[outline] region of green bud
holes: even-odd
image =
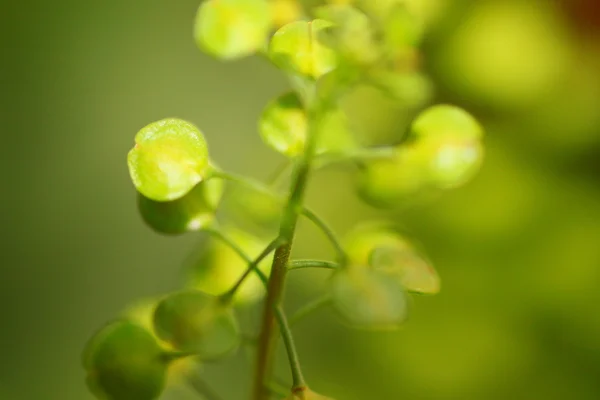
[[[440,289],[440,280],[439,276],[429,261],[413,244],[389,226],[379,223],[360,226],[351,231],[345,239],[344,244],[350,263],[356,266],[371,267],[387,276],[394,278],[408,291],[425,294],[437,294]]]
[[[235,225],[250,231],[257,228],[263,231],[270,233],[279,226],[280,219],[284,205],[284,199],[267,192],[260,191],[243,185],[231,186],[225,207],[225,212]]]
[[[425,110],[419,114],[412,124],[411,129],[411,133],[417,140],[428,137],[438,137],[449,138],[457,140],[480,140],[483,136],[483,130],[481,126],[474,117],[462,109],[458,107],[450,105],[436,105]]]
[[[240,58],[254,53],[265,45],[272,26],[271,9],[267,0],[207,0],[201,4],[196,15],[194,30],[194,38],[199,47],[215,57],[226,60]]]
[[[261,137],[266,144],[278,152],[288,156],[295,156],[302,153],[305,144],[307,129],[307,118],[302,104],[297,94],[293,92],[289,92],[277,98],[273,101],[269,103],[263,112],[259,121],[259,129]]]
[[[286,72],[295,75],[315,80],[332,70],[336,67],[336,53],[318,41],[319,32],[331,26],[331,22],[317,19],[312,21],[296,21],[283,26],[273,36],[269,48],[269,55],[273,62]]]
[[[88,343],[84,352],[83,362],[87,373],[86,381],[90,389],[99,399],[120,400],[153,400],[159,397],[164,388],[167,374],[168,360],[164,351],[150,332],[135,323],[125,320],[120,320],[111,323],[102,328]]]
[[[453,188],[460,186],[470,180],[480,168],[483,160],[484,152],[483,145],[477,140],[472,140],[456,139],[449,137],[444,138],[429,137],[416,142],[412,149],[425,165],[428,179],[437,187],[444,189]]]
[[[407,201],[412,201],[423,194],[429,180],[413,149],[399,148],[393,157],[371,161],[365,164],[358,174],[358,192],[363,200],[374,207],[383,208],[397,207]]]
[[[195,231],[209,226],[215,220],[215,213],[223,191],[223,181],[217,178],[211,178],[197,184],[191,191],[182,197],[176,200],[163,202],[154,201],[138,193],[138,207],[143,219],[151,228],[160,233],[169,234],[179,234],[191,231]]]
[[[135,138],[136,146],[128,153],[128,165],[131,178],[138,192],[150,199],[157,201],[171,201],[182,197],[204,179],[209,169],[209,163],[207,146],[203,134],[191,123],[177,119],[165,119],[148,125],[138,132]]]
[[[300,99],[295,92],[289,92],[277,98],[267,105],[259,121],[259,131],[264,142],[273,149],[289,157],[293,157],[303,153],[308,133],[308,124],[306,112]],[[339,153],[357,146],[349,131],[345,114],[340,109],[329,109],[318,122],[318,136],[317,153]]]
[[[215,359],[223,356],[236,348],[240,341],[240,334],[238,325],[231,308],[223,303],[220,298],[197,290],[187,290],[171,294],[159,302],[154,313],[153,322],[156,333],[163,340],[167,342],[180,351],[193,353],[203,360]]]
[[[220,295],[231,289],[248,268],[247,262],[226,244],[219,239],[210,238],[206,247],[192,256],[188,262],[188,284],[193,288],[215,295]],[[261,240],[245,232],[235,229],[225,229],[225,234],[233,240],[252,260],[259,255],[267,245],[267,241]],[[234,301],[238,304],[252,303],[260,299],[264,294],[264,286],[258,277],[253,273],[246,278],[234,296]],[[259,268],[265,275],[269,275],[273,256],[269,255],[259,264]]]
[[[379,89],[393,100],[406,107],[415,109],[422,106],[428,102],[433,95],[433,87],[431,82],[424,74],[417,72],[411,72],[403,73],[384,70],[372,73],[369,77],[369,82]]]
[[[343,319],[351,325],[358,328],[379,329],[388,329],[395,328],[407,318],[407,300],[403,288],[399,282],[376,270],[368,268],[351,267],[336,271],[332,276],[330,282],[330,292],[333,305]]]
[[[385,23],[383,24],[385,41],[388,47],[389,51],[394,52],[406,47],[414,47],[418,45],[422,38],[424,33],[424,26],[423,21],[419,20],[414,14],[412,14],[404,3],[398,3],[391,6],[388,14],[385,19]]]
[[[375,221],[358,225],[345,235],[343,245],[350,263],[356,265],[361,265],[366,266],[370,264],[371,254],[374,249],[384,247],[396,247],[405,245],[405,240],[387,223]]]
[[[320,36],[321,40],[330,47],[334,48],[345,61],[352,65],[365,66],[372,65],[380,59],[381,55],[381,49],[376,39],[376,33],[369,18],[359,10],[352,6],[347,4],[320,6],[316,12],[319,18],[329,21],[333,24],[330,28],[323,30]]]

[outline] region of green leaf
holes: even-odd
[[[287,73],[314,80],[331,71],[336,67],[337,61],[335,52],[325,46],[318,40],[319,32],[331,26],[331,22],[317,19],[312,21],[296,21],[283,26],[273,35],[269,47],[269,56],[277,66]]]
[[[163,390],[165,385],[168,362],[164,352],[153,335],[141,326],[126,320],[120,320],[108,324],[97,333],[88,343],[84,352],[84,364],[87,374],[86,381],[91,391],[100,399],[121,400],[150,400],[157,399]]]
[[[430,107],[419,114],[412,124],[411,129],[411,133],[417,140],[427,137],[440,137],[458,140],[480,140],[483,136],[483,129],[474,117],[464,110],[458,107],[451,105],[442,104]]]
[[[374,329],[390,329],[395,328],[407,318],[407,300],[403,288],[397,280],[391,279],[381,272],[372,269],[351,267],[339,270],[332,275],[330,282],[330,290],[333,305],[343,319],[354,327]]]
[[[226,60],[240,58],[251,54],[264,47],[272,26],[271,11],[268,0],[207,0],[201,4],[196,15],[194,30],[194,37],[198,46],[212,56]]]
[[[209,170],[209,163],[207,146],[203,134],[191,123],[177,119],[164,119],[148,125],[138,132],[135,138],[136,146],[128,153],[128,165],[131,178],[138,192],[150,199],[157,201],[170,201],[178,199],[186,194],[205,178]]]
[[[197,231],[210,225],[215,219],[215,212],[219,203],[223,190],[223,180],[216,178],[211,178],[197,184],[191,191],[182,197],[176,200],[163,202],[154,201],[138,193],[138,208],[143,219],[151,228],[160,233],[167,234],[181,234],[190,231]]]
[[[188,285],[195,289],[201,290],[213,295],[220,295],[231,289],[248,268],[247,262],[236,253],[230,246],[215,238],[210,238],[205,247],[191,256],[187,263]],[[223,230],[225,235],[232,239],[246,255],[252,259],[256,258],[264,249],[268,243],[240,230],[230,228]],[[264,286],[256,274],[251,274],[244,281],[233,297],[236,304],[244,304],[256,302],[265,294]],[[259,269],[268,276],[270,272],[273,255],[269,255],[259,265]]]
[[[159,337],[181,351],[195,353],[201,360],[212,360],[223,356],[235,349],[240,343],[240,334],[238,325],[231,308],[223,304],[220,298],[197,290],[185,290],[170,295],[159,302],[154,313],[154,328]]]
[[[303,153],[308,133],[308,124],[306,112],[298,95],[294,92],[288,92],[277,98],[267,105],[261,116],[259,123],[259,131],[264,142],[273,149],[289,157],[293,157]],[[339,109],[328,109],[318,123],[318,142],[316,150],[318,154],[331,153],[340,153],[356,147],[356,143],[349,131],[348,124],[345,114]]]

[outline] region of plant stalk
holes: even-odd
[[[283,243],[275,251],[271,274],[269,279],[259,339],[253,395],[253,400],[268,400],[270,394],[266,388],[271,376],[273,363],[279,332],[279,328],[276,322],[276,309],[281,303],[287,273],[287,269],[298,219],[302,213],[304,197],[315,151],[316,143],[316,127],[320,117],[316,107],[309,107],[308,113],[309,129],[305,150],[294,169],[293,173],[291,193],[283,213],[282,220],[280,225],[279,236]]]

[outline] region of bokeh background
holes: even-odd
[[[472,183],[432,201],[388,213],[423,245],[444,280],[439,296],[415,298],[412,318],[399,333],[351,332],[326,311],[297,326],[296,335],[307,378],[318,391],[346,400],[393,399],[445,400],[464,399],[600,399],[600,10],[596,0],[410,0],[431,26],[424,49],[424,65],[436,83],[438,100],[463,105],[482,120],[487,130],[485,167]],[[79,352],[93,331],[137,299],[155,296],[181,285],[181,263],[203,236],[161,237],[145,227],[137,212],[124,158],[139,127],[171,115],[194,121],[206,133],[213,158],[224,168],[263,179],[282,160],[260,143],[255,122],[264,104],[287,87],[284,78],[263,60],[254,58],[224,65],[198,52],[190,34],[198,0],[160,1],[156,0],[52,1],[3,1],[0,6],[1,230],[0,251],[0,400],[91,400],[84,384]],[[357,221],[387,215],[363,205],[354,194],[352,169],[330,168],[315,176],[308,202],[343,233]],[[350,104],[363,128],[396,141],[411,118],[367,90]],[[249,366],[242,354],[219,366],[206,366],[204,376],[229,399],[246,399]],[[324,274],[298,272],[288,290],[290,310],[318,293]],[[326,242],[307,224],[302,224],[297,255],[329,255]],[[194,398],[183,389],[172,389],[165,399]],[[287,370],[283,364],[278,374],[287,380]]]

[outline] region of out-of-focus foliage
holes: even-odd
[[[600,32],[595,1],[409,0],[409,8],[425,15],[430,32],[423,38],[424,52],[418,58],[432,74],[438,90],[435,101],[473,105],[469,108],[486,126],[486,161],[474,182],[437,200],[417,203],[397,212],[397,221],[424,244],[445,285],[438,297],[419,299],[418,310],[402,332],[384,335],[350,331],[326,314],[295,327],[304,365],[316,389],[340,399],[361,400],[370,398],[461,399],[598,399],[600,366],[600,193],[598,159],[600,155]],[[226,167],[265,177],[276,158],[259,142],[255,122],[267,101],[287,89],[268,66],[253,58],[227,67],[197,53],[190,32],[197,1],[169,3],[113,0],[95,3],[66,0],[55,2],[13,2],[2,14],[2,47],[6,51],[2,87],[2,117],[3,222],[2,299],[9,305],[0,337],[7,345],[0,370],[0,399],[89,399],[76,358],[92,329],[134,299],[171,290],[180,284],[174,273],[183,260],[178,256],[197,242],[194,236],[180,243],[152,234],[134,210],[135,194],[122,167],[131,139],[130,133],[149,121],[173,115],[202,123],[216,158]],[[391,138],[401,141],[414,115],[401,112],[380,91],[365,86],[346,101],[352,122],[360,131],[378,133],[364,140],[381,143]],[[350,178],[343,168],[330,168],[318,175],[308,203],[329,217],[338,230],[344,233],[358,220],[373,214],[339,183]],[[250,366],[241,356],[219,368],[206,367],[206,376],[230,398],[243,398],[248,383],[230,384]],[[299,272],[301,282],[289,288],[291,308],[313,295],[321,275]],[[298,254],[306,257],[330,251],[319,235],[306,227]],[[191,399],[195,396],[172,388],[165,399]]]

